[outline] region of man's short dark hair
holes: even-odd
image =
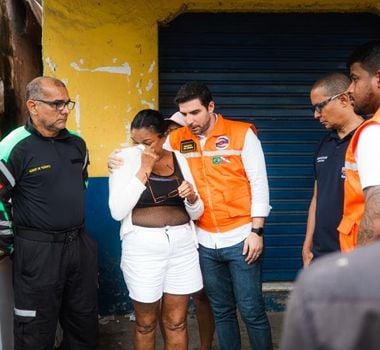
[[[320,88],[324,89],[325,94],[333,96],[333,95],[338,94],[347,90],[351,82],[348,76],[342,73],[337,72],[333,72],[326,75],[318,79],[312,86],[311,90],[316,90],[314,89]]]
[[[380,40],[372,40],[356,48],[351,54],[348,59],[347,64],[348,69],[355,63],[360,63],[363,69],[373,75],[376,71],[380,69]]]
[[[212,95],[207,85],[201,82],[196,81],[192,81],[185,84],[180,87],[174,100],[177,105],[181,103],[187,102],[191,100],[198,99],[200,100],[201,104],[207,108],[209,104],[213,99]]]

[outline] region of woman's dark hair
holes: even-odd
[[[146,128],[157,134],[161,137],[165,136],[168,129],[169,122],[165,120],[163,116],[159,111],[150,109],[145,109],[138,112],[134,118],[131,124],[130,130]]]

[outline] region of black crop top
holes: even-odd
[[[152,172],[146,184],[146,189],[142,193],[135,207],[136,208],[144,208],[158,206],[169,206],[184,207],[184,198],[179,197],[177,189],[184,179],[176,158],[172,152],[174,170],[172,175],[165,176],[157,175]]]

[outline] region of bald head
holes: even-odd
[[[30,82],[28,84],[26,87],[26,100],[33,99],[39,99],[43,98],[44,94],[44,86],[47,85],[66,88],[65,84],[60,80],[53,77],[45,76],[41,76],[34,79]]]

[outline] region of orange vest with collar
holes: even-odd
[[[356,131],[351,140],[346,153],[345,164],[344,202],[343,215],[342,219],[338,227],[340,246],[341,250],[345,252],[352,250],[358,245],[358,238],[359,226],[364,213],[365,203],[364,194],[361,185],[355,157],[355,153],[360,135],[364,128],[371,124],[380,123],[380,108],[375,115],[370,119],[364,122]]]
[[[215,126],[208,136],[202,151],[199,139],[185,126],[170,133],[170,145],[175,150],[179,150],[187,160],[201,197],[205,206],[204,214],[197,221],[197,226],[210,232],[217,233],[222,233],[252,222],[251,213],[251,189],[242,162],[241,155],[244,144],[246,132],[250,127],[255,133],[256,131],[253,125],[247,123],[225,119],[220,115],[218,115]]]

